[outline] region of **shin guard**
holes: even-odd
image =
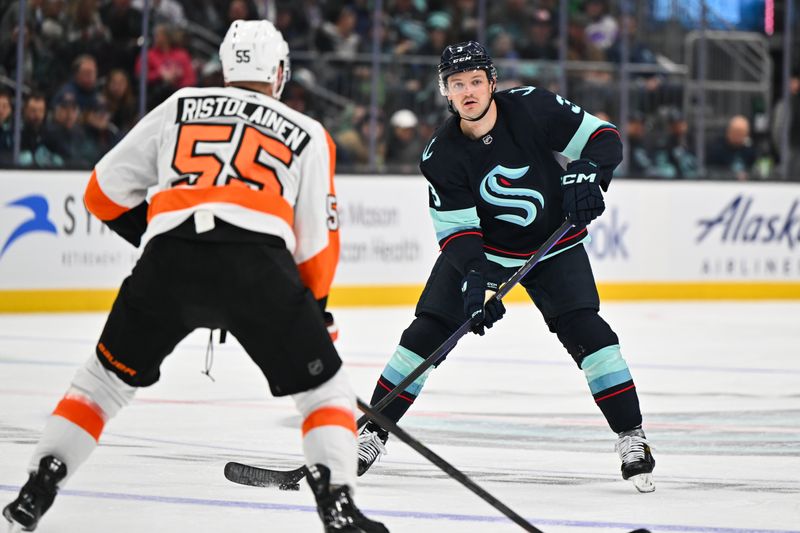
[[[345,372],[341,368],[332,378],[316,388],[292,396],[303,418],[303,448],[307,465],[322,464],[331,471],[331,485],[349,485],[353,491],[355,487],[357,457],[356,446],[355,396]]]
[[[128,404],[135,394],[135,388],[122,382],[114,373],[106,369],[93,354],[85,365],[77,371],[69,389],[56,407],[46,424],[29,465],[29,471],[33,472],[38,468],[41,458],[50,455],[58,458],[67,466],[67,476],[61,483],[65,482],[89,456],[95,448],[106,423],[123,407]]]

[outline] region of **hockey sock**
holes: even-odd
[[[322,464],[331,470],[331,485],[348,485],[352,492],[355,488],[357,461],[356,445],[355,396],[345,372],[340,369],[331,379],[316,388],[292,396],[303,418],[302,430],[303,436],[303,448],[307,465]]]
[[[400,345],[399,345],[392,357],[387,364],[377,382],[371,401],[371,405],[375,405],[392,390],[407,376],[413,372],[425,359]],[[433,368],[429,368],[413,382],[406,387],[404,391],[388,404],[381,412],[394,422],[399,421],[416,399]]]
[[[614,432],[618,433],[632,429],[641,425],[642,421],[638,398],[633,380],[627,365],[621,354],[619,345],[615,344],[603,348],[584,358],[581,364],[594,399]]]
[[[67,467],[67,476],[61,481],[60,486],[70,477],[89,456],[96,447],[105,424],[124,406],[128,404],[135,394],[135,388],[126,384],[100,363],[96,356],[92,355],[85,365],[77,371],[70,387],[49,418],[29,464],[29,472],[35,472],[42,457],[52,455],[64,462]]]

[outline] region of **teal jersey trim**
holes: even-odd
[[[626,362],[621,354],[619,345],[611,345],[601,349],[586,357],[581,364],[591,391],[593,395],[615,386],[633,380]]]
[[[421,356],[399,345],[395,352],[382,372],[382,376],[391,383],[398,384],[416,369],[424,360]],[[433,368],[429,368],[413,382],[406,387],[405,391],[417,397]]]
[[[467,229],[480,229],[480,220],[475,207],[465,209],[446,211],[438,211],[434,208],[430,208],[430,212],[437,238],[439,241],[448,236]]]
[[[490,252],[484,252],[487,259],[504,267],[509,268],[519,268],[527,262],[527,259],[517,259],[504,257],[489,253]],[[587,234],[584,238],[577,242],[554,252],[545,255],[541,260],[542,261],[546,260],[574,247],[581,244],[591,242],[591,237]]]
[[[579,159],[583,150],[588,142],[591,135],[601,126],[605,126],[615,128],[613,124],[601,120],[587,112],[584,112],[584,116],[580,125],[565,149],[560,153],[571,160],[575,160]]]

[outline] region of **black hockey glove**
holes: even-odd
[[[589,160],[582,159],[570,162],[567,166],[567,170],[561,175],[561,185],[563,193],[563,201],[562,206],[564,214],[576,227],[583,227],[602,214],[605,208],[600,182],[600,170],[597,164]]]
[[[464,304],[464,312],[470,320],[472,331],[479,335],[485,335],[484,327],[491,328],[495,322],[501,319],[505,312],[505,308],[501,300],[490,298],[498,289],[497,283],[486,280],[481,272],[472,269],[466,275],[462,284],[462,293]]]

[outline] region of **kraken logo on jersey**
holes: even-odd
[[[422,161],[427,161],[433,154],[432,150],[431,149],[433,145],[436,140],[435,136],[426,147],[422,155]]]
[[[529,166],[518,168],[508,168],[498,164],[482,179],[480,186],[480,194],[483,200],[495,206],[522,210],[526,213],[525,217],[513,214],[496,215],[496,219],[522,226],[529,226],[535,219],[538,212],[536,205],[531,201],[515,198],[506,198],[498,195],[509,196],[526,197],[539,202],[540,206],[544,209],[544,198],[542,194],[532,189],[510,187],[507,180],[515,180],[524,176],[530,168]]]

